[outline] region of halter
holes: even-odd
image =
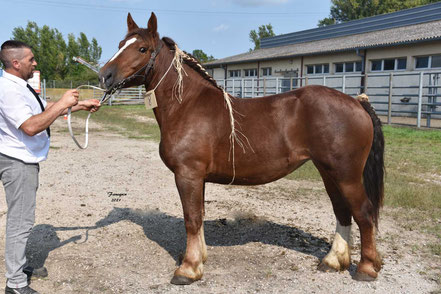
[[[109,89],[106,91],[104,95],[100,101],[100,103],[103,103],[111,97],[114,93],[123,88],[128,83],[137,78],[142,77],[143,77],[143,83],[147,85],[147,77],[151,70],[153,69],[155,61],[156,58],[162,48],[163,44],[161,40],[159,40],[159,43],[155,50],[155,51],[152,52],[151,57],[146,65],[145,65],[132,75],[126,78],[114,85]],[[146,72],[142,75],[140,74],[144,71]]]
[[[163,45],[160,39],[159,43],[154,52],[152,52],[151,57],[147,64],[140,68],[137,72],[114,85],[109,89],[105,93],[99,102],[102,104],[108,100],[113,94],[124,87],[128,83],[138,77],[143,77],[143,83],[147,85],[147,76],[154,67],[155,60],[161,49]],[[74,136],[71,124],[71,108],[68,108],[67,116],[68,120],[68,126],[70,134],[73,140],[80,149],[85,149],[88,145],[88,125],[89,119],[92,113],[89,113],[86,120],[85,133],[85,143],[82,147],[79,143]],[[140,74],[145,71],[144,75]],[[81,86],[77,88],[78,90]]]

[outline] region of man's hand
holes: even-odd
[[[99,100],[95,99],[90,99],[88,100],[80,101],[79,103],[79,107],[80,105],[84,111],[85,110],[92,112],[92,113],[98,111],[101,105]]]
[[[78,104],[79,92],[75,89],[71,90],[69,90],[65,92],[65,93],[59,101],[64,107],[64,108],[68,108],[74,106]]]

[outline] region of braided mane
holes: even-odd
[[[200,74],[200,76],[209,82],[214,86],[223,92],[224,92],[224,89],[220,86],[217,83],[213,78],[205,69],[197,59],[192,55],[185,51],[182,52],[186,53],[182,55],[182,57],[186,64],[189,66],[198,73]],[[170,50],[175,50],[175,49],[177,45],[171,38],[167,37],[163,37],[162,40],[167,46]]]

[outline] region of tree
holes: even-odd
[[[258,32],[255,31],[257,30],[251,30],[249,34],[250,41],[254,43],[255,44],[254,49],[255,50],[260,48],[260,43],[261,39],[269,37],[275,36],[275,33],[273,32],[273,28],[271,24],[267,24],[269,25],[262,25],[258,28]]]
[[[212,55],[208,56],[203,50],[199,49],[194,49],[196,50],[193,50],[192,54],[199,62],[203,63],[215,60],[215,59]]]
[[[318,26],[321,27],[329,25],[363,18],[397,11],[437,2],[440,0],[331,0],[332,3],[330,11],[330,16],[319,21]]]
[[[68,34],[68,41],[67,46],[62,34],[57,29],[53,29],[47,26],[40,27],[34,22],[28,22],[26,29],[19,27],[13,29],[13,39],[22,41],[30,45],[37,61],[37,70],[40,70],[42,79],[52,80],[70,79],[88,81],[96,81],[96,74],[83,66],[76,63],[72,60],[72,57],[80,56],[87,61],[97,65],[102,53],[102,49],[94,37],[90,43],[85,33],[80,33],[80,37],[76,39],[73,34]]]

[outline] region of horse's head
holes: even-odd
[[[159,50],[157,47],[160,41],[157,31],[157,19],[153,12],[148,22],[148,29],[139,28],[129,13],[127,17],[128,32],[125,38],[119,44],[119,50],[101,69],[99,75],[101,86],[110,89],[115,86],[119,86],[119,88],[143,84],[145,76],[148,72],[147,68],[150,60],[157,54]]]

